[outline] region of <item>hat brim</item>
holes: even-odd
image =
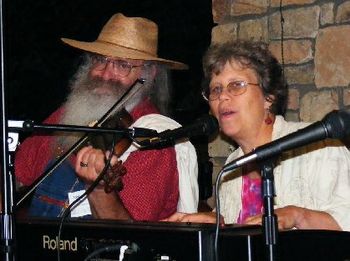
[[[63,42],[73,47],[86,51],[103,55],[107,56],[120,58],[140,60],[153,61],[161,63],[167,65],[171,69],[179,70],[183,70],[188,69],[188,65],[183,63],[171,60],[164,59],[136,50],[128,48],[114,44],[97,40],[93,42],[86,42],[69,39],[65,38],[60,38]]]

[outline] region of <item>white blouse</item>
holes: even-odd
[[[350,231],[350,152],[342,143],[336,140],[323,140],[325,141],[316,142],[309,145],[285,152],[280,156],[274,169],[274,179],[276,196],[274,202],[274,208],[280,208],[289,205],[293,205],[314,210],[324,211],[330,214],[336,220],[343,230]],[[236,223],[241,206],[242,181],[241,170],[239,169],[226,176],[221,185],[220,190],[220,212],[224,217],[226,223]],[[281,116],[277,116],[273,128],[272,139],[274,140],[305,127],[310,123],[294,122],[286,122]],[[243,155],[242,149],[238,148],[227,159],[227,163]]]

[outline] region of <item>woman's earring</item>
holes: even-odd
[[[273,120],[270,115],[271,115],[270,111],[271,110],[267,109],[267,115],[265,119],[266,120],[264,120],[267,125],[271,125],[273,122]]]

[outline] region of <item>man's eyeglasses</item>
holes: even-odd
[[[251,83],[241,80],[237,80],[229,83],[226,87],[227,92],[231,95],[236,96],[237,96],[241,95],[246,92],[248,84],[249,85],[254,85],[258,86],[261,84],[255,83]],[[221,86],[216,86],[212,88],[209,87],[208,90],[202,92],[202,95],[205,100],[209,101],[213,101],[219,98],[223,91],[223,87]]]
[[[124,77],[128,76],[133,68],[139,67],[143,67],[144,65],[145,64],[139,65],[133,65],[127,62],[128,61],[118,60],[99,55],[93,55],[92,58],[92,63],[94,67],[94,69],[99,71],[103,71],[110,62],[112,64],[113,72],[117,75]]]

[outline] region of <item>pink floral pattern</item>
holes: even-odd
[[[262,192],[262,182],[261,178],[257,178],[251,179],[248,175],[244,175],[242,179],[243,184],[241,185],[243,186],[241,198],[242,204],[242,208],[240,211],[237,221],[238,224],[242,224],[248,217],[263,213],[262,212],[263,207]]]

